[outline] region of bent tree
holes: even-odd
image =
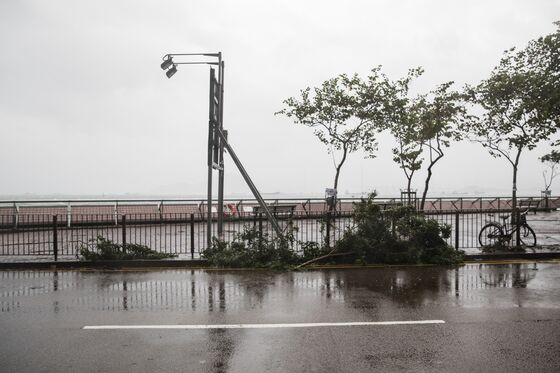
[[[409,84],[423,73],[423,69],[419,68],[409,70],[406,77],[402,78],[391,84],[391,94],[386,98],[387,102],[385,109],[385,126],[396,140],[396,145],[393,149],[393,159],[403,171],[407,180],[407,195],[411,196],[412,180],[416,172],[420,170],[427,159],[426,176],[424,183],[424,188],[419,208],[423,211],[432,178],[435,165],[445,156],[445,149],[450,146],[451,141],[458,141],[462,139],[462,133],[459,124],[468,118],[464,104],[463,95],[451,89],[453,83],[452,81],[441,84],[430,92],[412,97],[409,96]]]
[[[451,141],[460,141],[462,138],[462,133],[459,128],[459,125],[466,116],[466,111],[462,99],[462,95],[457,92],[450,89],[454,82],[447,82],[440,85],[421,100],[419,109],[420,131],[419,141],[424,145],[427,150],[429,163],[426,170],[427,172],[420,207],[423,211],[434,167],[445,155],[444,149],[449,147]]]
[[[560,151],[554,149],[549,153],[540,158],[541,162],[545,164],[550,171],[550,175],[548,175],[548,169],[543,172],[544,185],[545,187],[544,191],[549,191],[553,181],[558,175],[558,166],[560,162]]]
[[[383,129],[388,130],[392,134],[396,141],[396,146],[392,148],[394,162],[397,163],[402,170],[407,180],[407,187],[408,203],[410,203],[412,180],[415,174],[421,167],[423,160],[422,156],[424,145],[422,138],[420,117],[421,115],[421,109],[424,104],[424,97],[420,96],[412,98],[409,97],[409,86],[412,80],[418,77],[423,73],[423,69],[419,67],[415,69],[410,69],[406,77],[400,79],[394,82],[389,85],[390,89],[386,98],[383,114]]]
[[[530,44],[526,49],[517,51],[514,47],[506,51],[498,66],[494,68],[489,78],[474,87],[467,87],[466,91],[471,102],[482,110],[482,114],[470,121],[466,129],[472,136],[473,140],[485,147],[493,157],[503,157],[509,162],[512,168],[512,209],[517,207],[517,180],[519,162],[523,151],[534,149],[540,141],[547,140],[557,131],[555,109],[558,104],[554,99],[559,93],[548,88],[556,86],[560,76],[557,74],[553,77],[543,75],[547,69],[541,65],[541,61],[536,62],[533,58],[539,58],[539,54],[533,49],[534,45]],[[543,89],[543,81],[547,88]]]
[[[511,63],[512,67],[523,71],[531,76],[533,84],[525,88],[531,89],[526,92],[527,98],[527,105],[543,120],[547,119],[553,122],[556,128],[560,128],[560,21],[554,22],[557,28],[554,32],[543,37],[538,38],[529,42],[525,49],[517,52],[512,48],[506,56],[507,60]]]
[[[560,129],[560,21],[554,22],[557,28],[554,33],[530,41],[524,51],[517,56],[518,60],[517,65],[524,65],[533,74],[536,84],[532,85],[530,94],[533,110],[541,117],[550,119],[554,124],[557,130]],[[540,159],[550,165],[557,164],[560,159],[558,150],[555,149]],[[560,147],[560,139],[550,144],[554,147]]]
[[[383,93],[380,85],[374,90],[369,90],[365,93],[365,87],[368,83],[361,80],[356,74],[350,77],[344,73],[336,77],[323,82],[321,86],[313,89],[309,88],[302,90],[299,98],[292,97],[284,100],[285,108],[275,114],[282,114],[294,119],[294,122],[312,128],[316,137],[327,146],[327,152],[333,156],[335,172],[333,188],[338,191],[339,178],[342,168],[346,161],[349,154],[358,150],[363,142],[364,127],[378,118],[381,111]],[[384,77],[379,74],[379,68],[372,69],[372,75],[381,81]],[[338,161],[335,156],[335,152],[339,152],[340,156]],[[334,204],[329,207],[333,212]]]

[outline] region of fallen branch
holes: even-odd
[[[298,269],[309,264],[311,264],[323,259],[329,258],[330,257],[343,256],[353,254],[355,253],[353,252],[335,253],[331,252],[330,253],[307,261],[295,267],[294,269]]]

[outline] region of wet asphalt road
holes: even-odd
[[[443,267],[397,267],[295,272],[182,270],[146,271],[0,271],[0,371],[5,372],[259,372],[272,371],[285,372],[454,371],[560,371],[560,263],[524,263],[497,265],[468,265],[456,269]],[[82,330],[84,325],[146,325],[299,323],[404,320],[444,320],[446,324],[408,325],[340,326],[293,328],[183,330]]]

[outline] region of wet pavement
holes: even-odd
[[[475,371],[560,371],[560,263],[519,263],[498,265],[471,264],[456,268],[442,267],[399,267],[317,270],[297,272],[192,270],[65,271],[0,271],[0,370],[10,372],[34,371],[161,372],[265,372]],[[178,330],[174,329],[102,330],[83,330],[84,326],[115,325],[178,325],[331,323],[442,320],[443,324],[331,326],[310,327]]]

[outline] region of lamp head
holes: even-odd
[[[166,71],[166,75],[169,79],[170,78],[177,72],[177,68],[175,64],[173,64],[173,66],[169,69]]]
[[[164,60],[161,64],[161,68],[164,70],[168,69],[171,65],[173,65],[172,57],[168,57],[168,58]]]

